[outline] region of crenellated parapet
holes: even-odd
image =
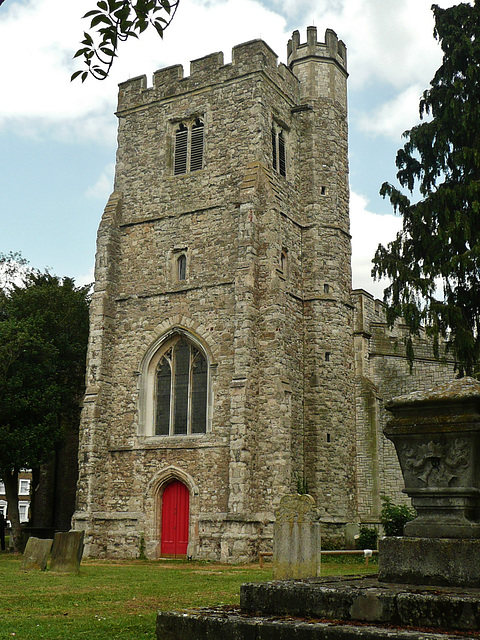
[[[157,70],[153,75],[153,87],[147,87],[147,79],[145,75],[134,78],[119,84],[118,110],[120,111],[186,93],[204,90],[222,83],[235,81],[240,79],[244,76],[260,72],[265,73],[289,95],[296,90],[298,81],[287,66],[277,62],[278,55],[262,40],[253,40],[234,47],[232,51],[232,62],[224,65],[224,56],[222,52],[216,52],[192,61],[190,65],[190,76],[184,76],[184,70],[182,65],[176,65]]]
[[[287,46],[288,62],[289,67],[293,69],[296,62],[313,57],[325,59],[329,58],[337,64],[346,72],[347,70],[347,54],[346,47],[343,41],[339,40],[336,33],[332,29],[327,29],[325,33],[325,41],[320,43],[317,39],[317,29],[313,26],[307,27],[307,43],[301,43],[299,31],[294,31],[292,37]]]

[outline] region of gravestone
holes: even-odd
[[[32,570],[39,570],[43,571],[46,569],[48,560],[52,546],[53,540],[51,539],[42,539],[34,537],[30,537],[28,540],[22,557],[21,570],[25,571]]]
[[[307,494],[288,494],[282,498],[276,513],[276,520],[274,528],[273,574],[275,579],[312,578],[320,575],[320,553],[321,549],[320,526],[318,515],[313,497]]]
[[[78,573],[80,568],[80,563],[82,558],[84,546],[84,531],[71,531],[69,532],[61,532],[55,534],[52,551],[52,556],[50,566],[50,570],[59,573]]]

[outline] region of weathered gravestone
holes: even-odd
[[[50,566],[50,570],[59,573],[78,573],[80,568],[80,563],[82,558],[84,546],[84,531],[72,531],[56,533],[54,539]]]
[[[321,550],[320,525],[314,499],[309,494],[288,494],[282,498],[276,513],[276,521],[274,527],[273,573],[275,579],[303,578],[316,577],[320,575],[320,554]]]
[[[25,571],[30,570],[39,570],[43,571],[46,569],[49,555],[52,547],[53,539],[42,539],[34,537],[30,537],[27,542],[22,558],[21,569]]]

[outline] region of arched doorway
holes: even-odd
[[[189,490],[181,481],[174,480],[165,487],[162,497],[161,528],[161,556],[186,556],[188,543],[189,531]]]

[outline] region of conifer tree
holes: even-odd
[[[443,61],[420,102],[421,123],[405,133],[406,142],[396,155],[397,179],[406,193],[388,183],[383,184],[380,193],[390,199],[395,211],[403,216],[403,228],[386,248],[380,244],[375,255],[372,274],[376,279],[386,275],[392,282],[384,291],[389,323],[402,316],[410,329],[410,335],[418,333],[422,323],[433,337],[437,357],[439,337],[443,337],[455,357],[459,376],[475,374],[480,352],[480,54],[480,0],[470,4],[464,3],[445,9],[433,4],[435,23],[434,34],[443,50]],[[413,358],[411,337],[407,345],[407,353]]]

